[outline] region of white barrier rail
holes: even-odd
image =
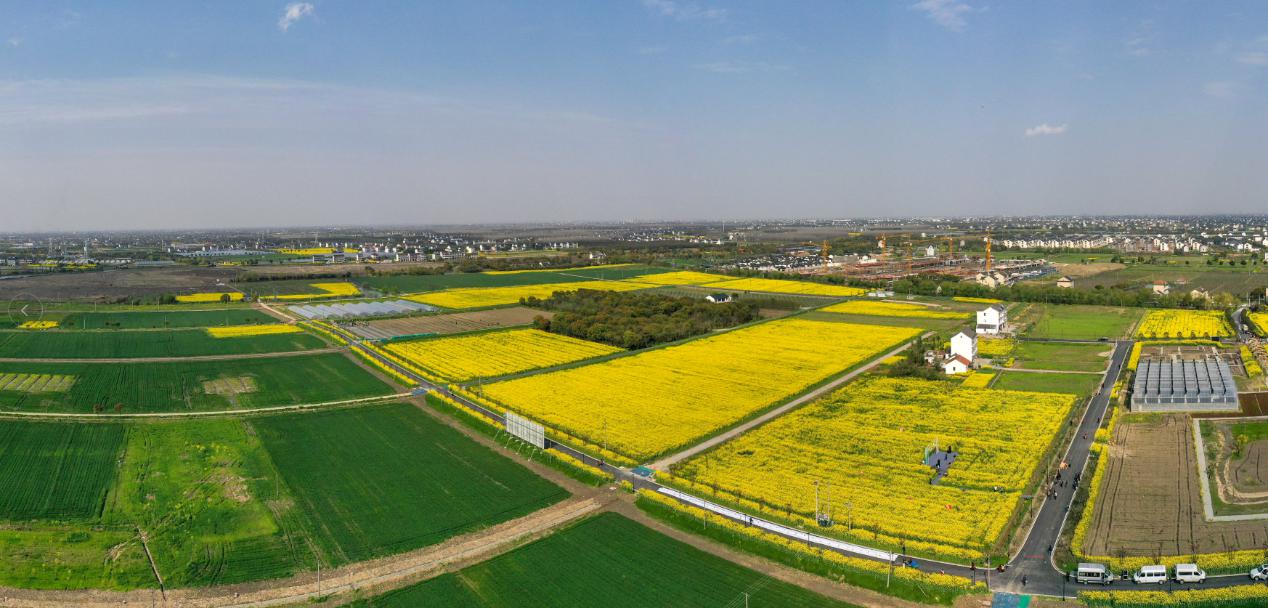
[[[681,501],[739,522],[748,524],[791,538],[843,552],[862,556],[887,562],[891,562],[900,556],[896,554],[813,534],[797,529],[767,521],[699,498],[664,486],[658,488],[659,492]]]

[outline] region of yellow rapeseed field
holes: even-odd
[[[1149,311],[1137,329],[1136,336],[1147,338],[1196,338],[1233,336],[1233,331],[1223,311],[1204,311],[1196,310],[1164,309]]]
[[[484,395],[516,411],[562,431],[634,458],[649,458],[693,442],[710,433],[791,397],[807,388],[918,335],[919,329],[804,320],[792,318],[755,325],[600,363],[486,385]]]
[[[334,253],[335,249],[327,247],[314,247],[312,248],[285,248],[276,250],[278,253],[292,255],[322,255]]]
[[[973,313],[952,311],[940,308],[917,304],[893,302],[858,300],[853,300],[836,304],[820,309],[825,312],[865,315],[938,319],[966,319]]]
[[[969,374],[962,382],[962,386],[966,388],[986,388],[995,376],[994,372],[978,370]]]
[[[1251,323],[1261,335],[1264,334],[1268,334],[1268,312],[1251,312],[1248,316]]]
[[[748,291],[793,294],[848,297],[864,295],[865,290],[858,288],[803,281],[755,278],[745,278],[705,284],[704,287],[727,290]]]
[[[619,352],[620,348],[532,329],[510,330],[397,342],[386,345],[385,349],[420,367],[433,371],[442,378],[460,382],[472,379],[499,376],[558,365]]]
[[[485,271],[483,274],[492,275],[508,275],[538,273],[551,273],[566,272],[576,270],[588,270],[618,268],[632,266],[632,263],[620,263],[616,264],[608,264],[568,268],[553,268],[535,269],[513,270],[502,271],[492,270]]]
[[[729,280],[730,276],[692,271],[677,271],[657,274],[642,275],[630,278],[629,281],[659,285],[699,285]]]
[[[230,338],[280,334],[299,333],[303,330],[295,325],[279,324],[250,325],[217,327],[210,327],[206,328],[207,333],[213,338]]]
[[[516,303],[522,298],[531,297],[546,298],[557,291],[574,291],[580,289],[611,291],[627,291],[650,288],[652,285],[620,281],[585,281],[577,282],[482,288],[458,288],[406,296],[406,299],[431,305],[457,309],[504,305]]]
[[[1000,537],[1027,484],[1075,401],[1071,395],[970,388],[942,381],[876,377],[856,382],[825,398],[730,441],[712,451],[682,462],[673,475],[736,498],[743,507],[759,502],[781,517],[790,508],[794,519],[814,521],[814,481],[826,484],[835,518],[840,524],[831,531],[862,542],[892,546],[904,539],[910,551],[947,558],[978,559]],[[954,449],[958,455],[945,477],[932,485],[933,469],[923,463],[926,448],[936,445],[941,449]]]
[[[243,294],[239,292],[201,292],[187,295],[179,295],[175,298],[178,303],[208,303],[221,302],[224,295],[229,295],[229,301],[241,301],[243,298]]]
[[[59,321],[27,321],[16,326],[20,329],[38,330],[55,328],[59,326]]]
[[[315,294],[288,294],[269,297],[270,299],[285,300],[307,300],[324,298],[345,297],[352,297],[360,294],[359,290],[354,284],[346,282],[326,282],[322,283],[311,283],[310,286],[321,291],[321,293]]]

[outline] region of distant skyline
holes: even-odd
[[[33,2],[0,1],[0,232],[308,225],[391,225],[798,217],[1268,213],[1268,3],[989,3],[966,0],[846,3],[653,0],[526,2]]]

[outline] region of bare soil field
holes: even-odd
[[[1108,467],[1098,500],[1095,504],[1085,552],[1091,555],[1133,556],[1180,555],[1258,549],[1268,544],[1268,520],[1228,522],[1208,522],[1204,519],[1191,423],[1186,415],[1168,415],[1144,421],[1125,421],[1118,426],[1108,452]]]
[[[178,266],[174,267],[119,269],[86,272],[66,272],[4,280],[0,281],[0,299],[7,300],[19,294],[30,294],[47,301],[77,300],[107,302],[131,296],[152,296],[170,293],[178,294],[202,291],[226,291],[225,287],[217,287],[217,281],[227,283],[237,276],[238,269]]]
[[[550,318],[553,313],[517,306],[513,307],[456,313],[368,321],[347,327],[364,338],[381,339],[406,335],[427,334],[449,334],[528,324],[537,316]]]

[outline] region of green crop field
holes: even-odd
[[[461,273],[422,275],[391,275],[353,278],[352,281],[365,288],[392,293],[414,293],[453,288],[480,287],[497,287],[586,281],[595,279],[618,280],[641,275],[665,272],[670,269],[636,265],[611,268],[579,268],[550,271],[497,274],[481,273]]]
[[[89,518],[99,515],[114,473],[124,436],[124,426],[116,424],[57,424],[6,420],[0,422],[0,520],[55,519],[59,520]]]
[[[320,338],[308,333],[294,333],[222,338],[213,338],[205,331],[196,329],[165,331],[31,331],[21,330],[0,332],[0,357],[37,359],[52,358],[140,358],[269,353],[315,349],[327,346]]]
[[[606,607],[742,607],[746,605],[769,607],[818,607],[849,606],[793,585],[771,578],[665,536],[615,513],[603,513],[538,541],[482,563],[402,589],[351,604],[355,608],[389,608],[423,606],[509,607],[530,605],[541,608]]]
[[[283,506],[291,502],[248,419],[217,419],[132,424],[118,480],[102,520],[107,525],[138,526],[146,531],[155,562],[168,587],[214,585],[283,577],[314,566],[314,555],[305,548],[310,538],[301,512]]]
[[[353,280],[344,278],[320,278],[316,279],[295,279],[243,282],[234,284],[235,287],[252,296],[266,297],[280,295],[294,295],[298,294],[319,295],[327,292],[311,286],[315,283],[326,283],[347,282]]]
[[[1102,376],[1090,374],[1064,373],[1040,373],[1003,371],[990,388],[1005,390],[1065,393],[1081,395],[1091,395],[1099,385]]]
[[[1097,306],[1031,304],[1018,317],[1015,322],[1027,325],[1024,336],[1034,338],[1095,340],[1104,337],[1116,339],[1129,337],[1133,328],[1144,313],[1143,309],[1136,308]]]
[[[1031,342],[1022,341],[1018,343],[1012,354],[1016,367],[1060,371],[1088,371],[1101,372],[1108,366],[1108,355],[1113,349],[1113,343],[1099,343],[1095,344],[1077,343]]]
[[[0,570],[0,585],[18,588],[43,589],[111,589],[119,590],[157,586],[141,544],[137,539],[135,529],[103,529],[85,524],[62,526],[0,528],[0,556],[4,556],[3,566]]]
[[[16,391],[0,391],[0,410],[93,412],[96,405],[106,412],[114,411],[116,403],[122,405],[122,412],[148,412],[231,409],[326,402],[390,394],[394,389],[340,353],[253,359],[150,363],[68,363],[0,362],[0,373],[66,374],[76,377],[68,392],[31,393]]]
[[[298,505],[324,534],[317,540],[330,563],[362,560],[430,545],[460,534],[521,516],[566,498],[567,492],[510,460],[473,441],[408,404],[265,417],[253,421],[267,450]]]
[[[255,309],[227,308],[223,310],[131,312],[86,312],[70,313],[61,320],[60,329],[144,329],[189,328],[254,324],[276,323],[277,319]]]

